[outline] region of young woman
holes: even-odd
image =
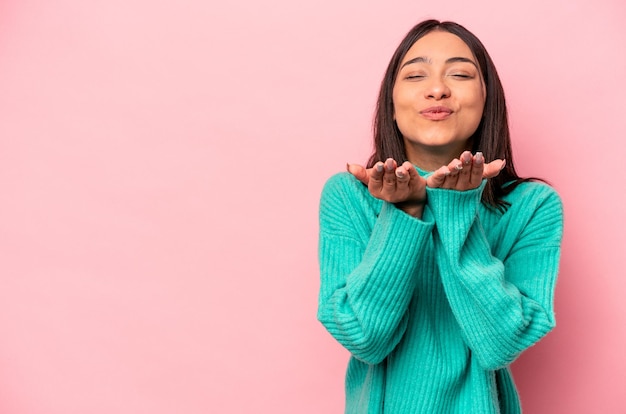
[[[326,184],[321,197],[319,254],[321,273],[318,317],[333,337],[352,353],[346,375],[346,413],[479,413],[518,413],[522,411],[509,368],[510,362],[554,328],[553,296],[558,267],[562,229],[562,204],[552,187],[518,177],[513,166],[504,94],[495,68],[481,41],[459,24],[430,20],[416,25],[406,36],[391,59],[380,90],[374,122],[374,151],[367,166],[348,165],[348,172],[335,175]]]

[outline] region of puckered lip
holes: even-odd
[[[442,113],[451,114],[453,111],[451,109],[444,106],[433,106],[420,111],[421,114],[435,114]]]

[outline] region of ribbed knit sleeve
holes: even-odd
[[[378,364],[391,352],[401,339],[407,326],[409,303],[414,293],[415,273],[425,241],[432,234],[433,224],[411,217],[389,203],[374,199],[363,185],[347,174],[338,174],[328,181],[322,193],[320,208],[319,258],[321,275],[318,318],[334,338],[350,351],[354,357],[369,364]]]
[[[488,211],[480,202],[484,183],[479,189],[467,191],[458,191],[443,189],[428,189],[428,208],[436,223],[434,238],[436,259],[448,300],[469,348],[484,369],[495,370],[510,364],[522,351],[535,343],[554,327],[553,296],[558,269],[562,231],[562,206],[558,195],[548,186],[541,184],[524,184],[514,191],[515,196],[506,214],[492,212],[479,215],[480,210]],[[489,228],[502,226],[503,231],[491,232],[500,239],[491,241],[482,227]],[[481,224],[481,218],[490,222]]]

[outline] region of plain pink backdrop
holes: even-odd
[[[623,1],[450,1],[446,2],[325,0],[305,3],[283,0],[226,2],[190,0],[175,2],[137,0],[81,1],[6,0],[0,4],[0,412],[9,414],[134,413],[337,413],[343,410],[343,377],[348,355],[315,320],[317,293],[317,206],[323,181],[350,162],[363,162],[369,153],[371,116],[380,79],[395,46],[412,25],[428,17],[460,21],[483,40],[495,61],[507,90],[518,170],[549,179],[564,198],[566,229],[556,303],[558,328],[513,364],[525,411],[532,414],[626,413],[626,314],[624,186],[626,63],[626,7]]]

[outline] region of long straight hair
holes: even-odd
[[[391,58],[382,82],[376,107],[373,125],[374,143],[374,150],[367,164],[369,169],[379,161],[393,158],[400,164],[407,160],[406,151],[403,137],[394,119],[393,90],[401,62],[414,43],[427,34],[436,30],[449,32],[457,36],[466,43],[478,62],[486,90],[486,97],[482,119],[477,129],[470,138],[473,152],[482,151],[487,162],[497,159],[506,159],[506,166],[496,177],[489,179],[482,196],[482,200],[486,205],[503,210],[509,204],[501,200],[503,196],[509,193],[520,183],[531,179],[520,178],[515,171],[512,153],[508,120],[504,91],[494,64],[480,40],[463,26],[453,22],[442,22],[435,20],[426,20],[413,27],[401,42]]]

